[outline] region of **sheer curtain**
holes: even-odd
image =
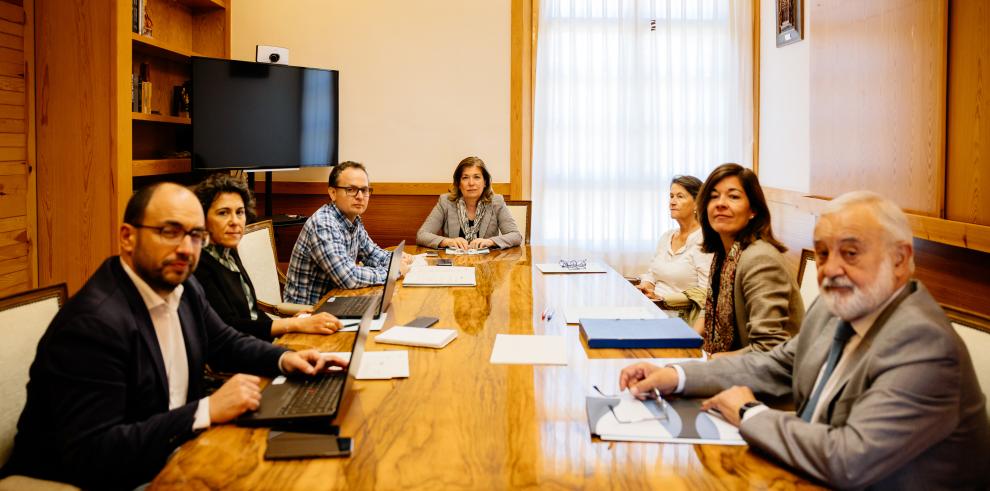
[[[646,266],[663,231],[677,225],[669,218],[667,193],[672,176],[689,173],[703,180],[716,165],[731,161],[750,167],[753,149],[752,50],[752,0],[541,0],[540,9],[534,116],[533,171],[533,243],[586,252],[589,256],[603,259],[623,274],[633,274]]]

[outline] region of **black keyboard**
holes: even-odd
[[[371,296],[347,297],[339,297],[332,303],[339,304],[333,308],[337,316],[344,316],[361,317],[366,311],[369,306],[374,302],[380,302],[380,296],[375,295]]]
[[[287,397],[285,402],[279,410],[279,415],[289,415],[331,413],[335,412],[338,404],[342,386],[345,382],[346,375],[331,375],[306,379],[295,387],[295,391],[291,396]]]

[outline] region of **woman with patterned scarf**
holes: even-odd
[[[706,300],[705,315],[695,323],[695,327],[704,338],[704,350],[710,353],[735,353],[753,350],[766,352],[798,333],[805,310],[796,282],[789,272],[783,252],[787,249],[773,236],[768,205],[755,173],[737,164],[727,163],[716,168],[707,179],[699,194],[698,210],[703,237],[702,251],[715,254],[711,267],[710,288]]]
[[[452,192],[441,195],[437,204],[417,232],[417,245],[433,248],[480,249],[485,248],[507,248],[519,245],[522,241],[522,236],[502,197],[493,193],[490,174],[482,160],[477,157],[467,157],[460,162],[454,171]]]

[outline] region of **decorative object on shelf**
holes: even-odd
[[[776,0],[776,46],[780,47],[800,41],[803,35],[803,0]]]
[[[189,82],[187,81],[182,86],[173,86],[172,113],[173,116],[184,117],[190,117],[190,109]]]
[[[150,65],[147,63],[141,63],[140,68],[139,77],[140,95],[139,112],[150,114],[151,111],[152,84],[150,81]]]
[[[144,6],[143,13],[143,23],[142,30],[141,34],[148,37],[153,37],[153,23],[150,10],[147,4],[147,0],[140,0]]]

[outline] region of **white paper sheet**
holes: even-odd
[[[437,266],[429,266],[410,269],[403,282],[403,286],[409,287],[418,286],[476,286],[475,267]]]
[[[609,398],[596,395],[587,397],[586,401],[590,427],[593,434],[599,435],[602,440],[702,444],[735,445],[746,445],[738,429],[727,422],[718,415],[700,411],[700,400],[684,399],[669,399],[665,406],[658,406],[655,401],[641,401],[634,398],[625,391],[617,397]]]
[[[391,351],[381,351],[365,352],[362,359],[362,363],[358,370],[356,378],[360,380],[381,380],[395,378],[409,378],[409,370],[408,351],[402,350],[395,350]],[[350,362],[351,352],[322,352],[321,356],[336,356]]]
[[[606,273],[607,271],[606,267],[600,263],[588,261],[585,268],[579,269],[570,269],[561,267],[559,263],[539,263],[535,265],[543,274],[571,274],[594,273]]]
[[[337,332],[357,332],[361,319],[340,319],[344,327]],[[388,316],[387,312],[384,313],[377,319],[372,320],[369,331],[381,331],[382,328]]]
[[[545,365],[568,365],[568,360],[566,345],[566,337],[562,336],[536,335],[519,335],[497,334],[490,359],[491,364],[522,364]]]
[[[580,318],[601,319],[646,319],[667,318],[666,314],[659,309],[651,309],[641,306],[617,306],[613,307],[591,306],[572,306],[564,308],[565,322],[568,324],[578,324]]]

